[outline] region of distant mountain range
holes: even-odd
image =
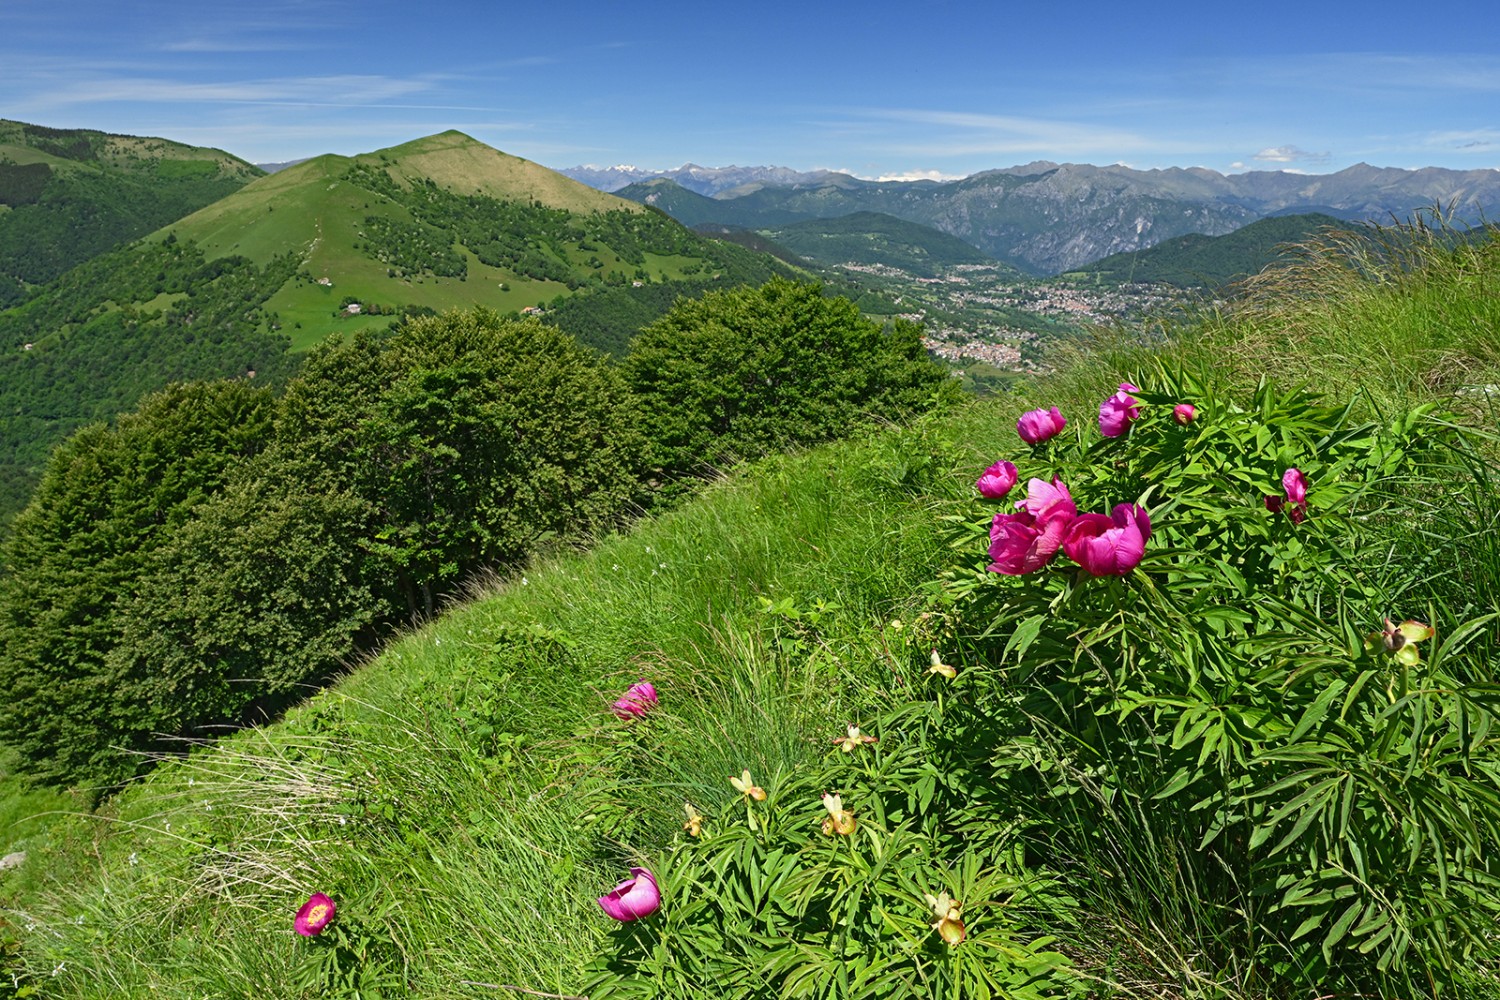
[[[1264,171],[1227,175],[1203,168],[1153,170],[1042,162],[984,172],[958,181],[874,182],[830,171],[799,174],[779,168],[726,168],[718,172],[693,165],[643,178],[641,171],[565,171],[596,185],[612,185],[620,196],[656,206],[689,225],[720,223],[764,231],[811,219],[845,216],[857,212],[879,212],[935,228],[1034,275],[1057,274],[1116,253],[1137,251],[1186,234],[1223,235],[1265,216],[1319,212],[1345,220],[1405,220],[1418,210],[1442,206],[1470,219],[1500,214],[1500,171],[1379,168],[1360,164],[1326,176]]]
[[[747,193],[745,189],[766,185],[783,186],[813,183],[835,176],[837,172],[825,170],[802,172],[778,166],[708,168],[689,163],[681,167],[666,171],[653,171],[631,166],[602,167],[587,165],[563,169],[558,172],[603,191],[614,193],[630,184],[660,178],[672,181],[688,191],[710,197],[726,192]]]

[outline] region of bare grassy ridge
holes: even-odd
[[[967,492],[978,469],[1015,448],[1014,417],[1042,402],[1088,424],[1099,399],[1127,373],[1160,364],[1239,393],[1268,377],[1387,415],[1432,400],[1492,429],[1500,375],[1500,242],[1456,244],[1422,223],[1306,247],[1301,266],[1256,279],[1246,305],[1165,330],[1155,342],[1102,333],[1017,397],[976,404],[917,425],[762,463],[719,483],[688,507],[582,552],[545,558],[523,576],[475,589],[474,600],[407,636],[272,727],[238,734],[163,767],[99,811],[0,831],[33,852],[24,868],[0,876],[5,933],[23,948],[22,975],[46,996],[274,997],[576,995],[609,927],[593,901],[634,861],[648,858],[678,831],[685,799],[712,816],[735,804],[727,778],[746,766],[771,780],[823,755],[845,721],[894,697],[892,643],[918,589],[945,560],[940,505]],[[1097,996],[1252,996],[1200,964],[1190,900],[1109,953],[1108,921],[1085,919],[1065,948],[1098,978]],[[337,982],[316,981],[310,944],[291,933],[292,912],[315,889],[334,894],[349,958]],[[608,700],[640,677],[655,681],[663,700],[649,727],[627,728],[608,715]],[[766,608],[800,608],[805,656],[787,657],[775,638],[790,620]],[[1481,966],[1455,995],[1494,996],[1497,984]],[[1475,570],[1500,580],[1500,554]]]

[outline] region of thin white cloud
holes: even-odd
[[[71,84],[37,99],[38,106],[62,106],[84,104],[126,102],[173,104],[180,103],[226,103],[303,104],[313,106],[390,106],[390,101],[429,91],[435,85],[431,79],[405,79],[371,75],[344,75],[340,76],[282,78],[218,83],[124,77],[102,78]]]
[[[1149,150],[1158,147],[1156,142],[1135,132],[1081,122],[1032,117],[931,109],[870,109],[858,113],[868,118],[941,130],[939,134],[925,137],[914,143],[907,139],[888,146],[892,151],[914,152],[927,151],[933,156],[1046,153],[1061,156]]]
[[[932,170],[911,170],[903,172],[882,174],[873,178],[868,178],[880,182],[929,180],[934,181],[948,181],[961,179],[968,175],[962,174],[948,173],[934,169]]]
[[[1500,149],[1500,129],[1488,128],[1466,130],[1453,130],[1433,133],[1427,137],[1425,144],[1434,147],[1467,152],[1482,152],[1494,149]]]
[[[1284,163],[1302,162],[1315,163],[1326,163],[1330,157],[1329,152],[1309,152],[1289,143],[1288,145],[1266,148],[1254,154],[1253,159],[1263,162]]]

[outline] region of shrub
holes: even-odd
[[[365,334],[319,348],[285,395],[277,438],[310,473],[304,488],[351,494],[370,506],[372,535],[364,540],[389,581],[371,584],[376,593],[403,602],[410,613],[431,614],[439,598],[479,567],[515,564],[547,537],[580,538],[616,523],[636,493],[642,446],[629,393],[615,370],[569,336],[532,320],[509,320],[484,310],[413,319],[387,339]]]
[[[1140,417],[1113,440],[1070,423],[1070,433],[1017,456],[1021,477],[1060,478],[1082,512],[1140,503],[1152,518],[1143,560],[1123,576],[1093,575],[1059,553],[1044,567],[1008,577],[966,560],[948,572],[937,612],[959,668],[954,698],[946,707],[950,754],[938,763],[977,801],[990,800],[991,823],[1026,822],[1033,861],[1068,873],[1122,939],[1141,941],[1136,956],[1173,951],[1182,967],[1155,971],[1183,982],[1195,976],[1283,996],[1314,982],[1322,991],[1383,995],[1439,992],[1475,962],[1495,960],[1493,855],[1500,835],[1500,753],[1491,662],[1495,613],[1454,620],[1435,602],[1444,583],[1428,581],[1412,524],[1466,485],[1427,474],[1454,432],[1422,409],[1385,423],[1353,424],[1349,412],[1264,385],[1242,406],[1165,372],[1154,391],[1133,391]],[[1382,621],[1420,618],[1437,625],[1437,638],[1401,646]],[[969,515],[970,549],[983,549],[992,518]],[[1173,405],[1187,402],[1197,411],[1185,424],[1172,420]]]
[[[258,452],[269,438],[274,402],[270,392],[238,382],[178,384],[146,398],[135,413],[122,416],[115,426],[93,425],[78,432],[54,451],[32,502],[17,518],[5,549],[6,574],[0,587],[0,685],[9,695],[0,706],[0,738],[15,748],[32,774],[61,783],[118,779],[135,769],[114,747],[140,748],[152,731],[169,730],[170,706],[154,701],[151,692],[114,684],[101,664],[118,640],[124,608],[154,553],[228,477],[234,464]]]
[[[926,357],[918,327],[902,321],[887,329],[862,317],[848,299],[824,297],[821,287],[777,278],[760,287],[711,292],[695,300],[682,300],[634,339],[624,365],[625,376],[640,400],[643,427],[649,439],[655,464],[672,474],[688,473],[793,446],[837,438],[871,419],[899,420],[954,397],[958,391],[943,371]]]

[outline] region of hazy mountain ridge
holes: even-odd
[[[618,189],[620,196],[657,205],[691,225],[720,222],[753,228],[773,228],[812,218],[831,218],[863,211],[879,212],[932,227],[959,238],[997,258],[1035,274],[1059,273],[1115,253],[1136,251],[1185,234],[1222,235],[1265,216],[1321,210],[1347,220],[1406,218],[1421,208],[1452,207],[1462,216],[1491,215],[1500,203],[1500,171],[1379,168],[1363,163],[1329,175],[1305,175],[1276,170],[1226,175],[1204,168],[1136,169],[1120,165],[1038,163],[982,172],[957,181],[868,181],[842,174],[805,175],[788,184],[755,183],[721,190],[715,197],[688,198],[668,185],[697,195],[666,174]]]
[[[1342,226],[1340,219],[1321,213],[1269,216],[1222,236],[1191,234],[1173,238],[1143,250],[1112,255],[1067,273],[1064,277],[1089,276],[1104,284],[1155,282],[1183,288],[1216,289],[1258,273],[1267,266],[1288,257],[1288,247],[1303,242],[1325,230]]]
[[[628,185],[660,178],[671,180],[688,191],[714,198],[722,193],[744,192],[757,186],[793,186],[810,183],[819,183],[831,178],[849,176],[828,170],[801,171],[779,166],[710,168],[688,163],[672,170],[656,171],[630,166],[603,167],[587,165],[561,169],[556,172],[613,194]]]

